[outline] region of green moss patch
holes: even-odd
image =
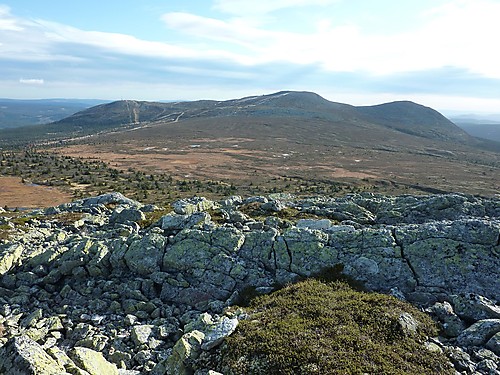
[[[325,282],[309,279],[268,295],[256,298],[247,309],[249,318],[241,322],[236,332],[226,340],[219,353],[218,370],[226,374],[295,374],[454,374],[444,355],[429,352],[423,345],[426,337],[437,335],[437,328],[429,317],[408,304],[386,295],[356,291],[343,282]],[[404,313],[410,314],[418,323],[418,330],[411,334],[402,329],[397,319]]]
[[[294,222],[300,219],[318,219],[322,218],[316,215],[300,211],[294,208],[288,207],[276,212],[263,211],[261,207],[263,204],[256,202],[244,205],[240,207],[240,211],[247,215],[255,220],[264,221],[266,217],[271,216],[277,217],[283,220]]]
[[[169,206],[161,209],[150,212],[146,212],[145,215],[145,219],[138,222],[138,223],[141,228],[145,228],[149,227],[154,224],[155,224],[164,216],[172,212],[172,208]]]

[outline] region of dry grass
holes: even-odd
[[[67,202],[71,200],[71,195],[58,189],[57,188],[23,183],[21,177],[0,177],[0,206],[2,207],[17,208],[15,207],[30,208],[46,207],[55,206]]]
[[[307,181],[338,182],[358,186],[372,191],[391,194],[412,193],[429,188],[445,191],[455,191],[474,194],[491,195],[497,193],[500,182],[500,154],[476,149],[469,146],[416,137],[385,129],[353,127],[346,131],[346,124],[306,120],[301,122],[293,118],[229,118],[189,119],[173,124],[158,123],[137,131],[103,135],[91,143],[71,145],[52,150],[61,154],[76,157],[89,157],[104,161],[113,167],[125,170],[130,167],[152,173],[168,173],[175,178],[210,179],[222,180],[239,186],[247,184],[272,186],[271,179],[288,178]]]

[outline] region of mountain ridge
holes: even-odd
[[[125,130],[131,127],[153,123],[171,123],[196,118],[247,117],[272,117],[279,118],[288,117],[327,121],[333,123],[344,123],[348,126],[370,128],[374,125],[419,137],[462,143],[476,146],[481,144],[441,114],[433,109],[410,101],[400,101],[368,106],[355,106],[348,104],[330,101],[313,92],[303,91],[281,91],[274,93],[222,101],[210,100],[167,102],[158,102],[131,100],[121,100],[101,104],[84,109],[69,116],[48,124],[13,129],[4,132],[4,138],[30,143],[34,140],[22,134],[27,134],[44,139],[50,138],[57,139],[98,134],[104,132]]]
[[[357,107],[358,110],[365,114],[370,116],[371,120],[406,133],[422,136],[429,138],[435,137],[439,139],[450,140],[466,143],[472,141],[472,137],[443,115],[434,109],[409,101],[396,101],[377,105]]]
[[[304,91],[281,91],[272,94],[253,96],[223,101],[207,100],[168,103],[128,100],[117,101],[89,108],[54,123],[53,125],[68,127],[80,127],[91,126],[104,129],[147,122],[174,122],[188,118],[236,116],[274,116],[278,117],[291,116],[316,118],[334,122],[339,121],[374,124],[416,136],[472,144],[473,138],[441,114],[433,109],[410,101],[401,101],[369,106],[356,106],[330,101],[315,93]]]

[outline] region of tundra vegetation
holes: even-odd
[[[0,152],[0,176],[16,176],[21,177],[24,183],[54,187],[70,193],[76,199],[111,192],[119,192],[131,198],[146,203],[152,203],[158,205],[167,205],[173,201],[195,195],[202,195],[212,199],[219,199],[233,194],[250,195],[267,194],[281,192],[288,192],[300,195],[314,194],[333,195],[358,192],[365,190],[362,186],[355,186],[345,182],[325,181],[309,181],[296,178],[277,177],[269,178],[260,185],[252,184],[241,184],[214,180],[202,181],[198,179],[184,179],[174,178],[169,174],[129,167],[126,170],[115,168],[102,161],[93,159],[83,159],[60,155],[46,151],[34,149],[6,151]]]
[[[219,370],[225,374],[274,374],[289,375],[324,374],[454,374],[444,354],[432,352],[423,345],[427,337],[438,335],[437,327],[430,317],[408,304],[386,295],[356,291],[344,281],[323,281],[315,279],[309,279],[286,287],[269,295],[260,296],[252,301],[248,309],[248,317],[241,321],[235,333],[227,338],[219,353]],[[415,331],[408,331],[401,323],[401,316],[411,316],[418,322]]]

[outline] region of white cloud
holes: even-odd
[[[500,24],[497,19],[500,14],[500,2],[493,0],[455,0],[428,13],[431,19],[420,33],[421,38],[431,41],[431,45],[429,49],[435,59],[443,65],[457,65],[467,67],[472,71],[489,77],[500,78],[500,51],[497,47],[497,37],[500,33]]]
[[[316,21],[316,27],[309,33],[270,30],[263,27],[252,26],[240,17],[227,20],[204,17],[188,13],[167,13],[161,17],[168,27],[193,38],[192,44],[142,40],[131,35],[82,30],[69,26],[41,20],[25,20],[13,18],[8,7],[0,6],[0,20],[8,20],[3,25],[11,25],[9,31],[1,30],[0,59],[18,59],[26,61],[58,60],[78,63],[94,57],[85,53],[78,54],[78,48],[74,48],[72,54],[64,48],[65,44],[90,47],[114,54],[170,59],[213,60],[231,62],[246,66],[273,63],[312,64],[320,66],[329,71],[361,71],[373,74],[386,74],[439,68],[449,66],[459,67],[487,77],[500,78],[500,51],[496,47],[494,38],[500,34],[500,24],[496,19],[500,11],[500,2],[493,0],[450,0],[446,5],[429,11],[421,16],[422,25],[402,34],[386,34],[368,33],[356,24],[335,24],[326,16]],[[243,13],[250,7],[255,12],[272,12],[286,7],[329,4],[338,0],[305,0],[269,1],[217,0],[214,6],[234,15],[238,9]]]
[[[500,12],[500,2],[493,0],[450,0],[446,5],[421,14],[421,25],[403,33],[384,34],[362,31],[361,25],[352,24],[344,25],[335,25],[325,17],[316,24],[316,31],[309,34],[268,30],[263,27],[255,27],[236,19],[226,21],[185,13],[170,13],[163,16],[163,20],[173,29],[201,39],[230,43],[225,49],[230,50],[236,46],[245,47],[246,51],[240,51],[240,56],[235,60],[255,64],[282,61],[299,64],[317,64],[331,71],[362,71],[374,74],[386,74],[434,69],[450,66],[463,68],[487,77],[500,78],[500,51],[496,46],[496,36],[500,35],[500,23],[496,20]],[[291,6],[319,4],[326,4],[327,1],[305,1],[267,2],[225,1],[221,0],[215,3],[218,8],[235,14],[239,8],[243,14],[249,6],[260,12],[268,12],[285,7],[285,3]]]
[[[196,37],[226,42],[242,46],[253,51],[260,50],[261,43],[267,42],[269,38],[274,38],[281,33],[271,32],[250,26],[237,20],[225,21],[200,16],[188,13],[174,12],[176,13],[168,13],[162,16],[162,19],[170,28],[175,29]]]
[[[23,84],[34,85],[43,85],[44,83],[44,79],[35,79],[31,78],[29,79],[22,78],[18,81]]]
[[[22,26],[18,24],[17,20],[12,17],[10,12],[10,8],[4,5],[0,4],[0,31],[19,31],[24,30]]]
[[[212,77],[228,79],[242,79],[246,80],[258,78],[256,74],[251,72],[231,71],[219,69],[207,69],[199,67],[175,66],[166,66],[163,70],[176,73],[185,74],[191,76]]]
[[[51,22],[43,21],[38,21],[45,31],[44,38],[48,41],[54,44],[58,43],[62,44],[67,43],[85,45],[95,47],[106,50],[110,52],[142,56],[161,57],[171,57],[178,56],[182,57],[197,56],[195,52],[189,49],[165,43],[142,40],[130,35],[116,33],[112,33],[93,31],[86,31],[76,28]]]
[[[173,59],[217,59],[237,61],[240,57],[229,51],[208,48],[202,51],[169,43],[143,40],[130,35],[115,33],[82,30],[74,27],[44,20],[20,20],[24,27],[14,34],[7,34],[0,29],[0,38],[4,38],[0,47],[0,60],[43,61],[65,61],[69,63],[81,63],[94,58],[91,51],[80,47],[98,48],[93,52],[102,59],[102,52],[141,57],[147,57]],[[66,47],[72,45],[71,50]]]
[[[323,6],[337,2],[340,0],[262,0],[254,0],[250,1],[246,0],[215,0],[213,8],[222,12],[234,15],[245,16],[259,14],[267,14],[281,9],[306,6],[313,6],[318,5]]]

